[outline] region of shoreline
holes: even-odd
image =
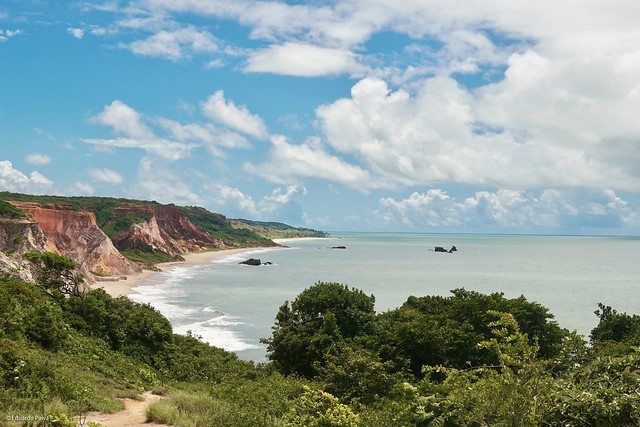
[[[221,250],[182,254],[184,261],[175,261],[156,264],[158,271],[148,270],[143,270],[142,273],[135,275],[124,275],[125,279],[114,281],[95,282],[90,289],[97,289],[102,288],[111,296],[115,298],[122,296],[128,296],[134,293],[133,288],[138,286],[141,282],[146,281],[157,275],[170,270],[176,267],[185,267],[206,264],[215,259],[224,257],[235,254],[240,253],[273,248],[278,247],[256,247],[252,248],[225,249]]]
[[[150,270],[143,270],[142,273],[135,275],[125,275],[123,280],[98,282],[92,284],[91,289],[97,289],[102,288],[111,296],[115,298],[122,296],[128,296],[134,293],[133,288],[139,286],[141,282],[149,281],[154,276],[170,270],[176,267],[186,267],[207,264],[216,259],[239,253],[250,252],[268,249],[277,249],[280,246],[272,246],[270,247],[254,247],[214,250],[201,252],[182,254],[184,261],[175,261],[156,264],[158,271]],[[299,238],[286,238],[272,239],[273,242],[277,244],[286,249],[286,243],[291,241],[312,240],[324,240],[328,237],[301,237]]]

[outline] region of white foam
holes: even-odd
[[[203,322],[194,322],[189,324],[176,326],[174,328],[174,332],[180,334],[185,334],[190,330],[193,335],[201,337],[202,341],[216,347],[222,348],[228,351],[239,351],[257,348],[261,348],[259,345],[251,344],[244,341],[238,332],[220,327],[210,325],[208,321]]]
[[[187,268],[179,267],[161,273],[162,282],[152,285],[142,285],[132,288],[133,293],[128,297],[132,300],[141,303],[149,304],[159,311],[172,322],[176,320],[193,314],[195,310],[176,304],[176,299],[184,294],[184,287],[183,282],[195,278],[193,271]]]

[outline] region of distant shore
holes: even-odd
[[[142,273],[134,275],[126,275],[126,279],[110,282],[97,282],[91,288],[103,288],[111,297],[128,296],[133,293],[133,288],[137,286],[142,282],[147,280],[156,275],[176,267],[181,267],[206,264],[215,259],[225,257],[232,254],[264,249],[259,247],[257,248],[250,248],[230,249],[183,254],[184,261],[176,261],[156,264],[160,271],[143,270]]]
[[[116,281],[100,282],[95,283],[92,287],[93,289],[102,288],[113,297],[128,296],[133,293],[133,288],[145,281],[158,274],[176,267],[185,267],[206,264],[215,259],[220,258],[239,253],[248,252],[265,249],[271,249],[275,247],[248,247],[250,248],[227,249],[185,254],[182,255],[185,260],[157,264],[159,271],[143,270],[142,273],[135,275],[127,275],[125,279]],[[272,239],[276,244],[284,245],[290,241],[325,239],[320,237],[311,237],[307,238],[294,238]]]

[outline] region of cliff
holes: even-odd
[[[120,250],[139,250],[145,252],[163,252],[169,255],[177,255],[189,252],[194,252],[214,248],[222,249],[226,247],[223,241],[215,238],[208,233],[197,228],[175,205],[145,204],[138,204],[132,203],[119,206],[114,209],[114,217],[127,217],[150,218],[143,221],[132,224],[128,229],[113,238],[114,245]]]
[[[41,252],[45,250],[47,239],[41,227],[35,222],[28,219],[0,218],[0,272],[9,274],[20,278],[27,281],[33,281],[33,275],[28,262],[23,259],[22,254],[29,252]]]
[[[22,271],[22,278],[30,279],[21,256],[26,251],[51,251],[71,258],[89,281],[100,280],[101,276],[117,276],[141,273],[141,267],[153,269],[156,263],[181,259],[181,254],[213,249],[274,246],[273,237],[306,237],[314,230],[300,229],[278,223],[260,223],[234,220],[200,207],[179,207],[172,204],[164,205],[156,202],[102,197],[71,197],[42,195],[38,196],[5,192],[0,192],[0,220],[3,228],[0,234],[0,271]],[[18,242],[31,242],[22,247],[12,247],[14,239]]]
[[[81,271],[89,281],[93,281],[96,276],[112,276],[134,274],[142,272],[141,267],[122,256],[109,239],[96,224],[95,215],[91,212],[74,210],[69,206],[57,204],[9,201],[12,205],[29,215],[41,228],[46,238],[45,250],[67,256],[75,261]]]

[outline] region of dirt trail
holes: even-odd
[[[148,391],[141,395],[143,400],[123,399],[125,409],[116,413],[111,414],[93,413],[88,414],[86,420],[99,423],[106,427],[167,427],[166,425],[154,423],[146,423],[146,409],[148,405],[159,400],[161,396],[155,395]]]

